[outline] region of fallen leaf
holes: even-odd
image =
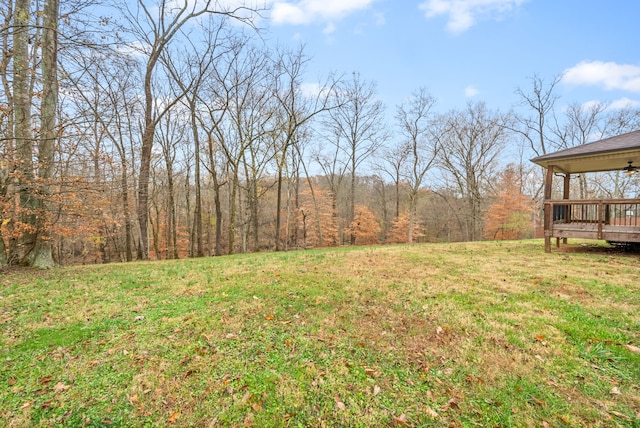
[[[406,425],[407,423],[407,417],[404,413],[397,417],[395,415],[393,418],[395,423],[399,425]]]
[[[63,392],[68,390],[72,387],[69,385],[65,385],[61,382],[58,382],[53,388],[54,392]]]
[[[42,378],[38,381],[41,385],[43,385],[48,383],[52,380],[52,376],[47,376]]]
[[[379,394],[381,392],[381,388],[377,385],[374,385],[373,390],[373,394],[374,396]]]
[[[365,374],[369,376],[376,377],[378,377],[382,375],[382,372],[369,368],[365,368]]]
[[[133,406],[135,407],[136,403],[138,402],[139,398],[137,394],[135,394],[129,397],[129,403]]]
[[[609,413],[620,418],[628,421],[630,418],[626,415],[622,413],[616,411],[610,410]]]
[[[454,398],[453,398],[448,401],[448,406],[453,409],[457,409],[459,408],[459,404],[457,400]]]
[[[249,412],[247,416],[245,418],[243,422],[244,426],[246,427],[250,427],[254,425],[254,417],[253,413]]]
[[[538,397],[534,397],[536,396],[532,397],[533,401],[537,404],[543,407],[547,406],[546,405],[546,402],[543,400],[536,398]]]
[[[341,399],[337,396],[335,396],[334,399],[336,406],[337,409],[341,410],[345,410],[346,408],[346,407],[345,403],[341,401]]]
[[[626,345],[627,349],[628,349],[632,352],[636,353],[640,353],[640,347],[639,347],[632,345]]]
[[[439,418],[439,414],[436,411],[429,407],[426,407],[425,412],[426,414],[432,418],[436,419]]]
[[[274,320],[274,316],[271,314],[267,315],[265,317],[266,320]]]
[[[618,387],[614,387],[610,390],[610,394],[615,395],[621,395],[621,392]]]
[[[25,409],[31,406],[31,404],[28,400],[27,402],[23,403],[21,406],[22,409]]]
[[[181,414],[181,412],[179,411],[175,411],[169,416],[168,421],[169,423],[174,424],[180,418]]]

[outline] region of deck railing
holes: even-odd
[[[640,227],[640,199],[612,199],[608,200],[554,200],[546,201],[545,204],[550,208],[544,212],[551,214],[553,223],[600,223],[614,225],[636,227]]]
[[[626,235],[630,241],[637,242],[640,231],[640,199],[605,199],[601,200],[549,200],[545,201],[544,219],[545,223],[545,237],[591,237],[597,239],[606,239],[606,232],[615,233],[614,237],[624,239]]]

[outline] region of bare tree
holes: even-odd
[[[186,118],[186,112],[175,111],[165,115],[163,120],[158,124],[157,135],[156,137],[160,144],[164,161],[164,166],[166,174],[166,202],[165,206],[166,220],[167,259],[179,259],[177,226],[178,220],[176,210],[175,182],[174,167],[176,163],[177,146],[186,144],[187,121]],[[162,205],[159,201],[156,205]]]
[[[460,198],[465,202],[467,210],[458,218],[466,240],[479,240],[482,236],[482,213],[484,197],[484,190],[496,175],[496,168],[502,149],[505,145],[508,135],[507,130],[508,118],[497,112],[490,111],[483,102],[474,104],[470,102],[465,109],[460,111],[453,110],[441,119],[446,124],[443,135],[443,146],[439,153],[439,163],[446,176],[452,178]]]
[[[185,45],[180,51],[179,55],[165,53],[161,57],[174,82],[185,94],[183,102],[188,108],[190,113],[190,123],[194,146],[193,150],[194,160],[194,179],[195,195],[193,215],[193,226],[190,231],[190,257],[203,257],[203,235],[201,173],[201,162],[202,143],[199,127],[201,103],[200,92],[205,90],[205,81],[212,78],[212,71],[217,63],[231,49],[230,45],[232,38],[227,30],[227,22],[223,20],[216,20],[210,15],[208,20],[198,24],[204,45],[204,49],[199,49],[193,40],[189,39],[185,41]]]
[[[384,150],[381,156],[382,162],[376,163],[376,169],[391,179],[395,190],[394,201],[394,217],[397,218],[400,216],[401,186],[403,178],[402,172],[408,160],[410,153],[410,148],[408,144],[400,143]]]
[[[539,75],[535,74],[529,78],[531,86],[529,91],[519,87],[516,91],[516,95],[520,97],[522,105],[528,110],[528,114],[523,114],[516,117],[516,124],[520,125],[514,128],[527,141],[530,148],[535,154],[535,156],[540,156],[546,154],[550,147],[549,138],[551,134],[551,127],[554,117],[554,107],[558,97],[554,92],[555,87],[561,81],[562,76],[556,76],[548,84]]]
[[[282,196],[282,188],[286,163],[289,158],[291,148],[304,139],[304,127],[315,117],[319,114],[326,111],[330,112],[336,107],[331,104],[336,84],[335,80],[328,79],[323,85],[318,85],[317,92],[311,97],[306,96],[302,93],[301,80],[306,65],[309,60],[304,53],[304,47],[300,46],[297,50],[278,52],[273,68],[274,72],[274,90],[278,111],[275,117],[276,123],[275,127],[277,136],[276,158],[277,170],[276,223],[276,251],[282,250],[280,231],[281,226]]]
[[[435,126],[432,109],[436,103],[436,99],[428,93],[424,87],[413,93],[411,98],[397,108],[396,118],[400,129],[400,134],[405,138],[401,144],[406,148],[399,150],[407,154],[407,162],[401,170],[403,176],[409,184],[409,220],[408,243],[413,243],[414,230],[418,200],[425,176],[435,163],[440,149],[440,138],[439,131]]]
[[[335,154],[343,159],[350,175],[349,192],[349,206],[347,215],[346,224],[350,224],[353,220],[355,215],[355,190],[358,169],[377,151],[388,138],[388,134],[384,119],[385,106],[377,97],[377,85],[373,82],[368,82],[362,79],[359,73],[353,73],[351,79],[343,83],[337,90],[338,107],[330,111],[329,118],[324,124],[329,130],[330,142],[335,148]],[[355,242],[355,235],[351,234],[350,242],[353,246]]]
[[[217,1],[191,2],[184,1],[181,5],[169,0],[161,0],[157,8],[150,8],[141,0],[137,0],[135,9],[131,9],[126,2],[121,5],[122,16],[126,19],[127,26],[121,29],[132,35],[135,42],[139,43],[139,53],[145,56],[145,68],[143,86],[144,90],[145,108],[138,185],[138,204],[137,213],[140,230],[139,256],[143,259],[148,259],[148,241],[146,232],[148,221],[148,192],[150,165],[156,127],[162,118],[180,99],[182,94],[162,104],[157,103],[153,82],[157,74],[157,67],[161,57],[182,34],[197,18],[211,14],[240,21],[252,25],[252,14],[258,10],[243,6],[234,8],[225,8]]]
[[[607,133],[607,128],[606,113],[609,105],[605,103],[592,103],[580,105],[573,102],[566,109],[564,115],[565,120],[563,124],[557,124],[553,130],[560,145],[558,149],[565,149],[602,139]],[[586,176],[583,174],[578,176],[579,190],[579,198],[586,198],[588,192]]]

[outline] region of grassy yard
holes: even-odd
[[[640,258],[636,255],[601,251],[544,253],[542,241],[523,241],[347,248],[170,261],[59,268],[51,271],[14,270],[0,275],[0,426],[196,426],[317,427],[348,426],[550,426],[640,426]]]

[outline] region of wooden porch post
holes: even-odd
[[[567,173],[564,175],[563,192],[563,199],[568,200],[570,196],[570,175],[571,174]],[[571,207],[567,204],[566,213],[566,221],[570,221],[571,217],[571,213],[570,211]],[[563,243],[566,245],[568,242],[568,238],[563,238]]]
[[[544,228],[545,250],[547,253],[551,252],[551,240],[552,214],[552,210],[551,205],[547,202],[551,199],[552,187],[553,173],[554,169],[553,165],[547,166],[547,171],[545,183],[544,196]]]

